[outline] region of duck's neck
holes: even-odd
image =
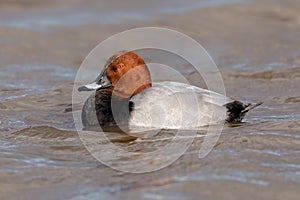
[[[139,86],[141,87],[137,87],[137,89],[133,90],[135,89],[130,88],[130,86],[126,87],[128,88],[120,87],[112,87],[110,88],[112,92],[113,96],[126,99],[130,99],[133,96],[147,89],[148,88],[152,87],[152,83],[151,82],[146,84]]]

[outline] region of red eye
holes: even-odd
[[[122,63],[117,66],[122,69],[123,68],[126,66]]]

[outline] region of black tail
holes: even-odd
[[[245,115],[249,110],[251,110],[256,107],[262,104],[262,102],[251,104],[245,104],[239,101],[234,101],[226,104],[225,105],[227,109],[227,117],[226,122],[230,123],[234,123],[241,122]]]

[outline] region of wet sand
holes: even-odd
[[[300,194],[300,95],[299,91],[300,75],[300,26],[300,1],[234,1],[224,4],[219,1],[203,6],[190,2],[192,6],[185,7],[164,1],[153,3],[140,3],[119,5],[114,0],[109,3],[94,1],[41,1],[25,0],[21,2],[0,0],[0,7],[0,140],[0,199],[182,199],[298,199]],[[77,70],[85,57],[97,44],[111,35],[127,29],[143,26],[156,26],[169,28],[183,32],[195,39],[207,49],[221,71],[225,85],[227,95],[236,99],[254,102],[264,101],[264,104],[247,115],[243,124],[233,127],[226,126],[215,148],[205,159],[198,160],[199,148],[203,141],[203,137],[197,137],[191,146],[183,156],[170,166],[155,172],[136,175],[116,171],[107,167],[94,159],[82,144],[74,127],[72,113],[65,110],[71,107],[73,82]],[[166,143],[154,143],[151,138],[143,141],[128,141],[117,134],[111,135],[117,145],[132,151],[148,151]],[[203,86],[196,73],[182,70],[194,85]],[[122,14],[115,17],[105,17],[112,9]],[[156,137],[163,137],[174,134],[170,129],[162,132]],[[140,8],[139,12],[133,12],[136,8]],[[201,136],[204,132],[200,131],[197,135]]]

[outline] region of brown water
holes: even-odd
[[[300,54],[300,13],[300,2],[296,0],[278,1],[205,1],[201,3],[191,0],[187,3],[164,1],[143,3],[139,1],[128,3],[89,1],[36,1],[32,0],[16,1],[1,0],[0,5],[0,127],[0,199],[180,199],[299,199],[300,191]],[[264,104],[247,115],[242,125],[232,127],[226,126],[215,148],[205,159],[199,160],[197,156],[204,137],[198,137],[184,155],[170,166],[156,172],[136,175],[116,171],[105,166],[93,158],[82,144],[75,129],[71,112],[65,112],[71,105],[73,80],[82,60],[94,46],[111,35],[127,29],[142,26],[159,26],[178,30],[194,38],[206,48],[220,68],[225,84],[227,95],[236,99],[254,102],[263,101]],[[134,141],[116,133],[111,135],[117,145],[132,151],[146,151],[165,145],[165,142],[153,142],[153,138]],[[196,73],[187,69],[181,69],[193,84],[201,85]],[[170,129],[157,134],[158,138],[174,134]],[[198,136],[204,132],[199,131]]]

